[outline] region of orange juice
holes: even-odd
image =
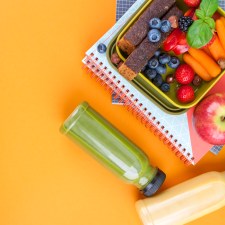
[[[208,172],[184,182],[166,190],[163,192],[153,197],[142,200],[136,201],[136,208],[139,215],[144,225],[178,225],[185,224],[203,216],[224,206],[225,204],[225,172]]]

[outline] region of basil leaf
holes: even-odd
[[[202,0],[201,4],[200,5],[200,9],[203,10],[205,16],[208,17],[212,17],[214,13],[215,13],[218,8],[218,0]]]
[[[197,9],[195,13],[196,13],[196,16],[200,19],[204,19],[205,18],[204,11],[202,10]]]
[[[204,20],[204,22],[208,24],[211,29],[214,29],[215,27],[215,23],[214,19],[213,19],[209,17],[205,17]]]
[[[203,21],[205,20],[200,19],[195,21],[194,22],[189,28],[187,34],[187,41],[190,46],[194,48],[200,48],[206,45],[211,39],[213,35],[213,34],[208,24]]]

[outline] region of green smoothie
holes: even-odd
[[[150,165],[149,161],[145,153],[119,131],[111,124],[92,108],[91,108],[87,102],[82,102],[66,120],[61,127],[61,132],[67,135],[71,139],[82,146],[85,150],[98,160],[102,164],[113,172],[119,177],[128,182],[135,185],[141,190],[145,189],[154,179],[156,183],[156,176],[160,175],[158,169]]]

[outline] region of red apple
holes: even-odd
[[[193,116],[193,123],[196,130],[200,137],[205,141],[211,144],[216,145],[221,145],[225,144],[225,93],[216,93],[208,96],[203,99],[196,107]]]

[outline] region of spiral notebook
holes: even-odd
[[[107,56],[107,53],[100,53],[97,51],[97,47],[100,43],[104,43],[109,48],[112,40],[117,36],[121,29],[133,14],[137,12],[142,5],[147,1],[144,0],[137,0],[112,28],[101,38],[86,52],[86,56],[83,60],[84,65],[87,67],[92,77],[94,78],[112,94],[114,91],[128,111],[132,112],[136,117],[142,123],[151,131],[160,138],[160,140],[170,148],[175,154],[178,157],[186,164],[191,164],[195,165],[213,146],[206,143],[199,138],[192,126],[192,109],[186,113],[178,115],[169,114],[162,110],[149,100],[145,93],[141,90],[131,81],[126,80],[123,76],[121,76],[112,64]],[[221,82],[225,84],[225,76],[212,91],[222,88]]]

